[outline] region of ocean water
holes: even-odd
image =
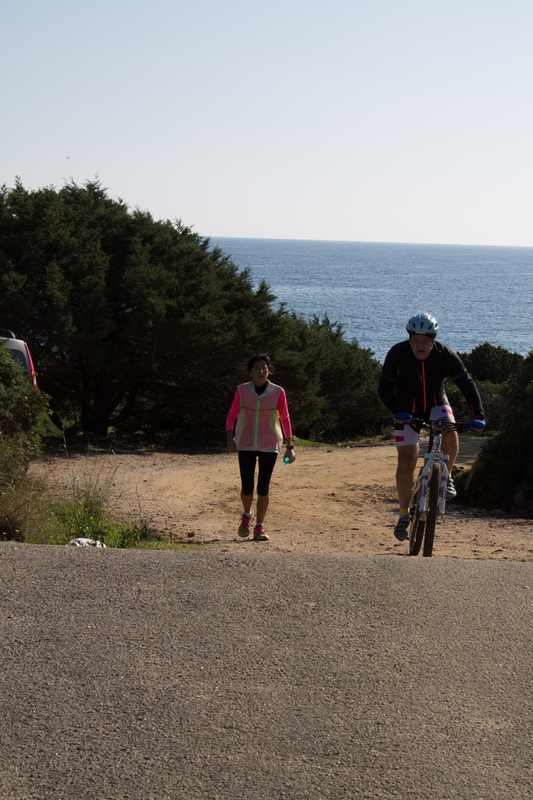
[[[533,350],[533,248],[480,246],[375,243],[211,237],[211,245],[220,247],[240,269],[248,268],[255,286],[264,279],[276,296],[275,307],[281,303],[308,319],[317,315],[342,324],[346,340],[356,339],[360,346],[371,349],[381,362],[391,345],[406,338],[405,324],[414,313],[427,312],[436,316],[440,328],[439,339],[458,352],[469,352],[484,341],[524,355]]]

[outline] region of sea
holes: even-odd
[[[210,237],[211,246],[221,248],[239,268],[248,270],[254,286],[265,280],[275,297],[274,308],[283,302],[287,308],[309,320],[316,316],[341,324],[345,338],[371,350],[376,358],[382,362],[389,348],[407,336],[405,326],[411,315],[424,312],[434,315],[439,323],[439,339],[459,353],[469,353],[478,345],[487,342],[525,356],[533,350],[533,248],[523,247],[448,245],[247,238]]]

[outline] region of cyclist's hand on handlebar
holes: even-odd
[[[468,423],[468,428],[473,431],[478,432],[483,431],[486,425],[485,419],[477,418],[472,418]]]
[[[400,412],[395,415],[395,421],[401,424],[404,424],[410,422],[412,418],[412,415],[406,412]]]

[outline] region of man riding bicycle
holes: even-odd
[[[398,457],[396,481],[400,507],[400,517],[393,533],[400,542],[408,538],[409,518],[409,509],[418,455],[418,433],[407,424],[413,416],[424,419],[439,419],[444,417],[449,421],[454,421],[454,416],[444,389],[445,378],[450,378],[460,389],[471,411],[472,417],[468,428],[479,432],[485,428],[484,414],[481,399],[475,383],[458,355],[444,344],[437,342],[438,324],[434,317],[425,313],[412,316],[406,327],[410,338],[393,346],[385,358],[378,388],[379,397],[395,418],[395,435]],[[447,431],[443,437],[443,452],[449,455],[448,470],[447,499],[452,499],[457,494],[450,474],[459,450],[459,439],[456,431]]]

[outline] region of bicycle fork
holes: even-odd
[[[436,441],[433,449],[430,453],[426,453],[424,457],[424,465],[422,469],[420,504],[420,515],[421,519],[426,519],[428,508],[429,497],[428,488],[429,477],[433,464],[439,463],[441,467],[441,481],[439,493],[439,514],[443,515],[445,511],[448,471],[448,466],[449,454],[443,454],[440,448],[440,442]]]

